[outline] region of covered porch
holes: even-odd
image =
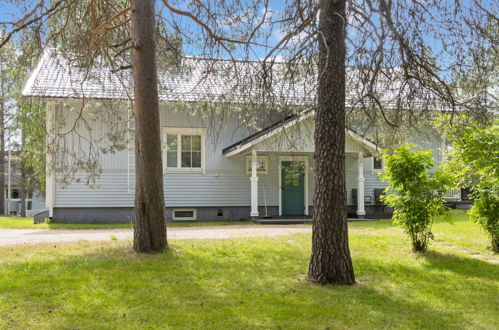
[[[287,221],[295,219],[300,219],[306,222],[312,214],[315,177],[315,166],[313,158],[314,148],[314,124],[312,118],[315,113],[311,112],[291,117],[284,121],[271,126],[248,137],[224,149],[224,157],[235,157],[244,155],[246,169],[249,176],[250,202],[250,218],[255,219],[272,217],[277,220]],[[365,158],[378,154],[378,149],[375,144],[363,138],[348,128],[346,132],[345,154],[350,161],[346,163],[347,169],[347,191],[351,187],[354,174],[356,197],[349,193],[349,199],[355,197],[355,201],[349,204],[355,205],[355,213],[358,218],[364,218],[366,214],[365,203],[365,172],[364,168]]]

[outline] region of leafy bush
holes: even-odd
[[[492,189],[488,190],[481,189],[477,194],[473,194],[474,204],[470,212],[471,217],[485,229],[489,234],[491,238],[491,247],[494,252],[499,252],[499,199],[496,192]]]
[[[465,126],[451,132],[453,151],[451,155],[452,157],[449,168],[462,186],[471,186],[472,190],[471,197],[475,203],[470,211],[471,218],[482,226],[489,234],[491,238],[491,247],[494,252],[499,252],[499,132],[499,119],[496,119],[487,125],[472,121]]]
[[[426,252],[430,239],[434,239],[431,231],[433,220],[436,215],[442,214],[445,209],[443,205],[445,201],[442,197],[450,181],[448,176],[442,171],[438,170],[434,173],[430,173],[429,169],[433,168],[434,162],[432,156],[432,151],[411,151],[412,145],[402,145],[396,149],[392,155],[385,155],[385,172],[381,179],[388,183],[383,200],[394,209],[393,220],[409,234],[414,251]]]

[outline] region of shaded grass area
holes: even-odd
[[[437,243],[431,246],[431,252],[424,256],[412,253],[409,241],[400,229],[383,221],[374,223],[355,223],[350,226],[351,248],[358,284],[352,287],[312,285],[305,280],[310,252],[310,235],[300,234],[276,238],[173,241],[169,252],[153,255],[139,255],[132,252],[128,241],[90,242],[0,248],[0,328],[188,328],[219,329],[288,328],[292,329],[365,328],[470,328],[499,329],[498,279],[499,269],[496,264],[469,257],[466,253],[449,249]],[[452,228],[438,222],[434,231],[452,235],[476,224],[456,220]],[[485,233],[478,231],[462,234],[474,238],[484,245]]]
[[[127,228],[133,228],[132,223],[87,224],[78,224],[56,223],[49,223],[33,224],[33,218],[9,217],[0,217],[0,228],[11,229],[104,229]],[[192,222],[171,222],[167,223],[167,227],[182,227],[205,226],[237,225],[254,224],[249,221],[194,221]]]

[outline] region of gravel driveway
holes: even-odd
[[[7,246],[21,244],[52,243],[57,242],[73,242],[82,240],[91,241],[101,241],[110,240],[113,235],[118,239],[126,239],[131,240],[134,232],[130,229],[106,229],[84,230],[60,230],[38,229],[0,229],[0,246]],[[244,237],[271,237],[287,235],[295,233],[311,233],[311,226],[303,225],[280,225],[276,226],[268,225],[246,225],[244,226],[224,226],[202,227],[188,227],[168,228],[168,239],[222,239]]]

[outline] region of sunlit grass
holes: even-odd
[[[498,265],[489,261],[473,258],[466,251],[483,251],[483,258],[496,258],[485,249],[487,237],[475,224],[463,219],[451,225],[437,221],[434,230],[437,240],[430,247],[431,252],[425,255],[413,254],[407,235],[387,221],[355,223],[350,225],[350,244],[358,284],[352,287],[312,285],[305,280],[310,254],[310,234],[299,234],[275,238],[173,241],[169,252],[151,255],[139,255],[132,252],[128,241],[86,242],[0,248],[0,328],[113,328],[140,329],[163,328],[204,329],[243,329],[266,328],[286,329],[385,328],[450,328],[497,329],[499,310],[497,297],[499,273]]]
[[[9,217],[0,217],[0,228],[11,229],[108,229],[133,228],[133,225],[130,223],[84,224],[50,223],[33,224],[33,218]],[[249,221],[196,221],[194,222],[169,222],[166,227],[180,227],[203,226],[237,225],[254,224]]]

